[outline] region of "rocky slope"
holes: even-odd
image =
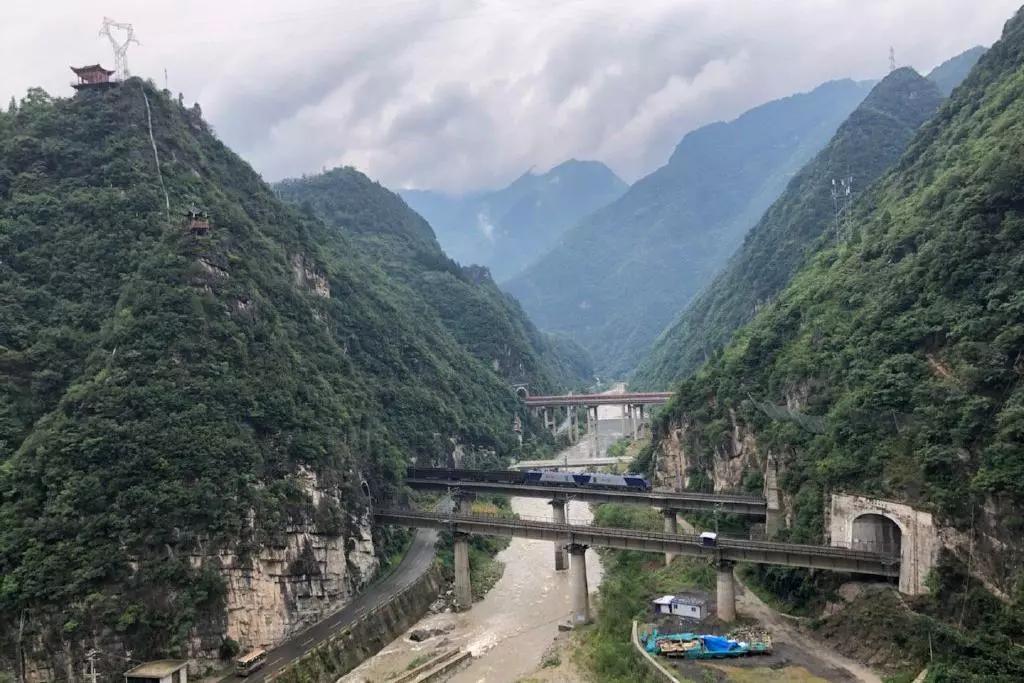
[[[839,126],[867,94],[871,84],[846,80],[827,83],[811,91],[758,106],[731,122],[711,124],[685,135],[666,165],[636,183],[618,200],[598,211],[567,232],[558,245],[542,259],[505,285],[541,329],[567,334],[590,351],[601,374],[621,375],[633,369],[659,334],[718,271],[767,207],[781,194],[790,178],[827,143]]]
[[[316,176],[283,181],[274,188],[282,198],[300,204],[355,241],[365,254],[421,297],[421,306],[434,309],[445,326],[466,349],[509,382],[528,384],[534,393],[568,389],[589,381],[592,374],[585,351],[561,343],[539,332],[527,318],[516,301],[498,289],[486,268],[478,266],[459,266],[442,251],[429,225],[397,196],[352,168],[339,168]]]
[[[470,353],[401,280],[368,264],[357,241],[280,201],[252,169],[218,141],[199,115],[139,79],[57,100],[37,90],[0,118],[0,628],[2,670],[17,671],[22,661],[33,679],[76,678],[86,647],[98,647],[102,672],[119,672],[126,656],[215,658],[228,637],[246,646],[268,644],[313,617],[339,605],[372,576],[389,539],[371,526],[368,496],[389,497],[408,459],[441,462],[453,447],[504,457],[516,446],[509,422],[518,404],[506,381]],[[192,204],[209,212],[212,229],[192,232],[185,213]]]
[[[1021,583],[1024,482],[1020,445],[1024,439],[1024,310],[1021,306],[1024,266],[1020,248],[1024,220],[1024,15],[1018,14],[937,114],[921,128],[896,166],[883,176],[853,212],[849,239],[820,253],[697,375],[685,381],[654,427],[657,462],[675,464],[686,484],[724,489],[762,476],[769,458],[778,464],[787,524],[781,535],[796,541],[821,542],[825,534],[824,512],[831,492],[846,492],[902,501],[932,514],[945,546],[938,571],[928,581],[935,594],[927,617],[944,644],[934,650],[932,680],[1019,680],[1024,673],[1024,659],[1015,645],[1024,635]],[[775,586],[799,593],[801,585],[821,579],[797,570],[774,570]],[[966,604],[986,604],[977,614],[977,629],[962,630]],[[902,639],[925,638],[927,630],[900,631]]]
[[[792,179],[782,194],[749,233],[723,270],[671,326],[660,335],[650,353],[636,370],[630,383],[640,388],[672,387],[722,348],[737,328],[750,320],[759,308],[768,305],[795,272],[825,243],[836,240],[835,204],[832,195],[832,185],[852,179],[850,204],[857,203],[877,177],[897,161],[918,127],[936,111],[943,98],[936,86],[909,68],[901,68],[884,78],[841,126],[827,146]]]
[[[474,193],[464,196],[451,196],[432,191],[412,190],[401,192],[403,198],[432,224],[444,249],[462,264],[486,265],[500,282],[517,274],[553,247],[567,230],[595,210],[617,199],[628,186],[601,162],[569,160],[544,173],[527,172],[506,187],[494,191]]]

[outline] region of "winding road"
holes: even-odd
[[[348,604],[318,622],[291,636],[267,652],[267,664],[260,670],[245,678],[232,673],[220,681],[237,681],[260,682],[270,680],[290,663],[301,657],[340,630],[356,621],[362,614],[400,591],[412,583],[431,567],[435,554],[435,546],[438,536],[437,530],[418,529],[408,550],[397,568],[390,574],[369,586]]]

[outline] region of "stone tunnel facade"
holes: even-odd
[[[914,595],[927,592],[926,579],[930,571],[936,566],[939,552],[942,544],[931,514],[902,503],[847,494],[832,494],[829,512],[829,536],[831,545],[874,551],[893,550],[898,547],[901,560],[899,582],[899,591]]]

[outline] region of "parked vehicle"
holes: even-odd
[[[692,659],[710,659],[739,657],[753,655],[766,655],[772,653],[772,644],[770,636],[750,641],[721,636],[689,633],[662,634],[656,628],[644,638],[644,647],[648,652],[665,656]]]

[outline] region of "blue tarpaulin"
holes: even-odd
[[[724,637],[711,635],[704,635],[700,637],[703,641],[705,648],[710,652],[727,652],[736,649],[740,647],[738,642]]]

